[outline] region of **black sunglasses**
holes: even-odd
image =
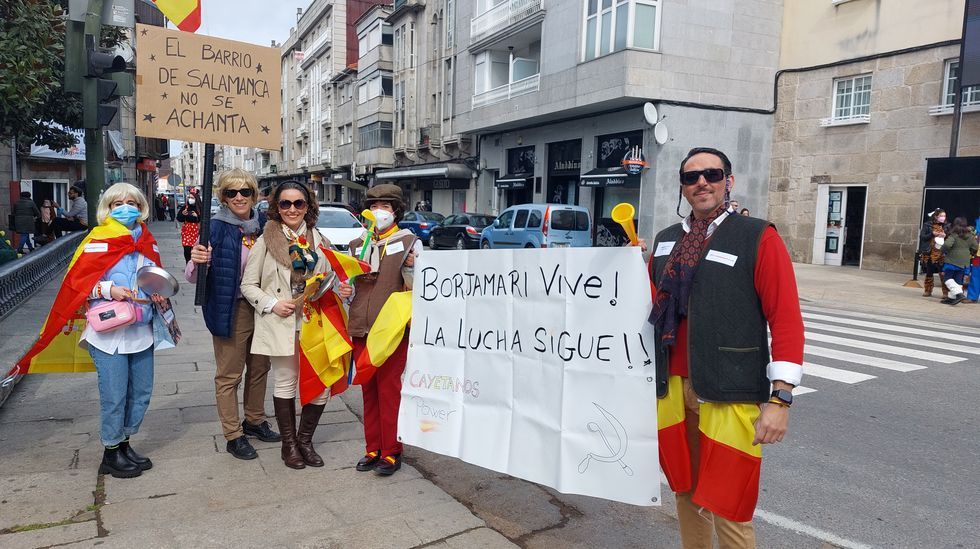
[[[288,210],[292,206],[299,210],[304,209],[307,205],[307,201],[303,199],[299,199],[294,201],[284,200],[279,200],[278,205],[279,210]]]
[[[253,190],[247,187],[240,189],[226,189],[222,192],[224,197],[230,199],[234,198],[237,194],[241,194],[243,197],[250,198],[253,194]]]
[[[705,179],[708,183],[717,183],[723,181],[727,175],[723,169],[717,168],[704,169],[706,170],[681,172],[680,177],[680,182],[684,185],[693,185],[697,183],[702,175]]]

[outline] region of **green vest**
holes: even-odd
[[[754,277],[757,254],[763,232],[771,224],[767,221],[730,213],[714,231],[705,246],[694,276],[688,310],[688,371],[694,391],[702,400],[720,402],[763,402],[769,399],[770,385],[767,375],[767,367],[770,360],[766,320],[754,283]],[[658,397],[664,397],[667,391],[669,348],[661,343],[661,333],[657,330],[655,347]],[[653,250],[657,250],[662,243],[675,242],[678,246],[684,234],[683,226],[679,222],[657,234]],[[655,256],[651,264],[651,276],[658,288],[669,254]]]

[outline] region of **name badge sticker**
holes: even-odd
[[[675,241],[666,241],[658,244],[658,245],[654,253],[654,257],[658,257],[670,254],[675,244]]]
[[[398,253],[404,251],[404,247],[403,243],[399,241],[391,244],[387,245],[387,250],[386,254],[389,255]]]
[[[733,267],[738,259],[738,256],[715,250],[711,250],[705,257],[706,260],[724,264],[730,267]]]
[[[108,252],[108,243],[103,242],[101,243],[89,243],[84,246],[83,253],[91,253]]]

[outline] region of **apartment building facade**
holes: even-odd
[[[394,108],[393,126],[394,168],[377,173],[377,180],[400,184],[410,206],[425,200],[434,211],[448,213],[466,211],[475,204],[477,164],[472,138],[455,130],[455,104],[456,58],[461,48],[456,34],[458,0],[397,0],[388,21],[392,30],[394,50],[393,98]]]
[[[865,0],[841,2],[808,2],[786,1],[771,166],[769,217],[778,227],[795,261],[817,264],[858,266],[875,270],[910,272],[915,262],[917,234],[924,220],[923,201],[928,159],[946,157],[950,149],[954,83],[958,73],[959,40],[962,31],[964,0],[874,2]],[[964,90],[964,109],[959,136],[959,156],[980,155],[980,89]],[[977,213],[975,202],[962,211],[972,225]],[[955,203],[941,203],[946,209],[958,207]]]
[[[783,1],[761,0],[719,3],[666,0],[481,0],[457,3],[456,34],[461,45],[457,59],[454,95],[455,132],[474,135],[480,154],[474,210],[497,212],[509,205],[526,202],[557,202],[589,206],[597,223],[596,243],[615,246],[623,241],[623,232],[609,217],[613,205],[630,201],[637,210],[639,235],[648,238],[678,219],[678,163],[692,146],[713,146],[725,151],[732,157],[736,178],[734,194],[749,210],[766,211],[772,129],[773,77],[777,67]],[[642,158],[648,166],[639,173],[627,172],[622,162],[627,158]]]

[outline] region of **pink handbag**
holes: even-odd
[[[130,325],[142,319],[142,309],[127,301],[110,300],[91,307],[87,310],[86,317],[87,322],[96,332],[106,332]]]

